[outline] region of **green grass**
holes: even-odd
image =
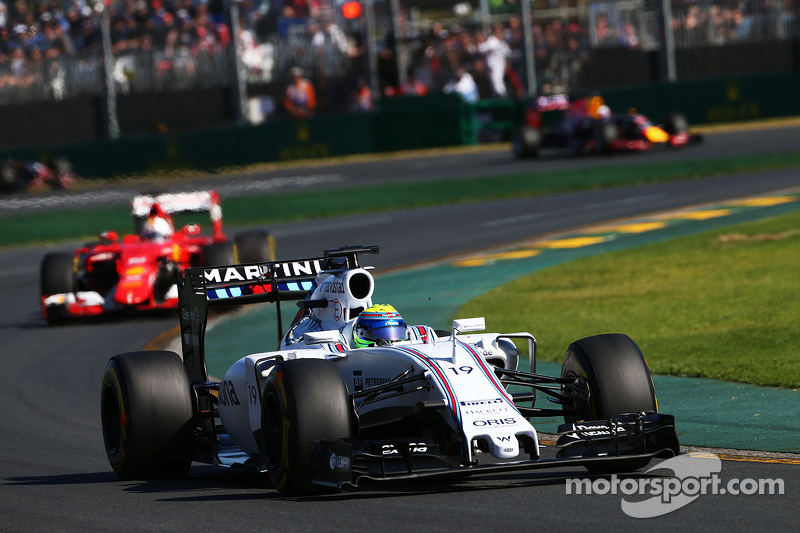
[[[409,184],[390,184],[366,187],[223,199],[223,210],[226,225],[250,225],[335,216],[350,213],[358,213],[526,196],[681,179],[688,179],[800,166],[800,151],[751,156],[739,156],[704,160],[663,163],[656,166],[651,164],[621,165],[556,172],[529,172],[515,175],[462,179],[453,179]],[[0,218],[0,247],[39,242],[54,242],[95,236],[102,231],[113,229],[125,233],[132,227],[129,208],[124,206],[89,210],[69,210]],[[531,161],[531,168],[536,169],[536,161]]]
[[[798,388],[800,383],[800,211],[789,214],[632,249],[581,259],[534,273],[469,301],[457,316],[485,316],[493,331],[530,331],[539,339],[539,357],[560,362],[568,345],[579,338],[600,333],[626,333],[638,343],[654,373],[722,379],[763,385]]]

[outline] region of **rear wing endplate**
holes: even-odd
[[[280,317],[280,301],[303,300],[315,287],[315,279],[321,271],[358,268],[358,254],[379,252],[379,246],[354,246],[325,251],[323,256],[298,260],[255,263],[185,269],[183,278],[178,278],[181,339],[184,361],[190,380],[198,382],[208,381],[204,350],[204,340],[209,306],[242,305],[265,302],[277,303],[279,338],[283,335]]]

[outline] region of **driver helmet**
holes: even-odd
[[[389,345],[397,341],[406,340],[406,322],[393,306],[385,304],[376,304],[363,311],[357,318],[353,328],[353,337],[355,346],[360,348],[378,345]]]
[[[149,240],[159,242],[165,241],[173,235],[174,229],[170,216],[161,209],[160,205],[154,204],[151,210],[148,218],[142,228],[140,237],[145,240]]]

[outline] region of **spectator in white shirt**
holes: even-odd
[[[507,92],[504,80],[506,68],[506,59],[510,52],[510,48],[503,38],[504,30],[502,24],[495,24],[492,35],[487,38],[483,37],[483,41],[478,44],[478,51],[485,55],[493,90],[493,96],[503,98],[507,96]]]

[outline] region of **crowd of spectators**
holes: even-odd
[[[716,0],[712,1],[684,0],[673,0],[671,13],[673,35],[677,48],[687,48],[710,45],[719,46],[739,42],[786,39],[797,36],[798,4],[796,0]],[[613,1],[593,2],[591,6],[594,36],[592,44],[596,46],[624,46],[636,49],[657,46],[655,20],[652,16],[644,28],[639,26],[641,19],[638,13],[632,10],[635,6],[628,6],[628,12],[624,11]]]
[[[409,75],[423,84],[426,90],[459,92],[468,101],[491,98],[522,98],[525,93],[522,25],[518,16],[510,16],[505,22],[493,24],[487,33],[481,27],[469,28],[458,26],[445,27],[439,23],[434,23],[412,60]],[[532,30],[539,92],[565,92],[588,57],[589,44],[586,26],[576,22],[564,23],[560,18],[546,21],[535,21]],[[405,94],[409,91],[401,86],[397,87],[390,73],[380,82],[384,92]]]
[[[479,98],[517,96],[522,89],[524,70],[522,50],[523,46],[521,20],[513,14],[503,22],[494,24],[488,36],[481,27],[467,27],[455,25],[446,28],[440,23],[433,23],[428,34],[421,37],[409,71],[431,91],[458,90],[469,100],[473,99],[473,84]],[[590,61],[592,49],[620,47],[636,50],[652,50],[659,46],[657,39],[656,12],[642,12],[643,4],[619,4],[613,1],[591,2],[585,15],[562,18],[539,18],[535,11],[532,32],[538,93],[550,94],[564,92],[580,88],[582,70]],[[717,0],[713,1],[675,0],[673,4],[673,30],[677,47],[720,45],[751,40],[784,39],[798,36],[797,0]],[[382,91],[400,95],[406,92],[389,73],[381,79]]]
[[[677,46],[684,48],[707,45],[721,46],[729,43],[781,39],[797,37],[798,5],[797,0],[716,0],[712,2],[700,2],[685,0],[680,0],[673,3],[673,30]]]
[[[0,88],[7,86],[26,87],[56,80],[58,72],[66,63],[71,63],[88,78],[97,78],[102,68],[102,36],[99,18],[92,6],[83,0],[70,0],[63,4],[54,0],[38,2],[32,10],[24,0],[0,0]],[[148,56],[146,65],[154,71],[148,76],[168,76],[177,71],[190,76],[195,73],[197,56],[219,54],[231,43],[231,34],[221,9],[213,9],[214,2],[195,2],[191,0],[124,0],[111,3],[108,8],[112,52],[115,57],[133,56],[140,52]],[[115,76],[119,82],[126,82],[133,69],[130,62],[116,65]]]
[[[324,111],[347,105],[352,109],[364,109],[368,88],[364,20],[344,21],[331,10],[339,3],[328,0],[244,0],[238,3],[240,32],[232,35],[222,0],[114,0],[108,5],[112,51],[116,59],[113,77],[124,92],[137,79],[145,79],[150,89],[182,88],[175,80],[216,80],[227,85],[227,49],[236,38],[249,82],[281,85],[275,100],[281,101],[293,67],[301,67],[317,92],[319,110]],[[477,17],[470,25],[446,25],[435,22],[424,30],[405,31],[401,39],[407,55],[398,61],[396,42],[390,28],[379,46],[379,81],[381,94],[424,94],[430,91],[458,91],[468,99],[522,96],[524,72],[522,22],[514,13],[513,0],[492,0],[493,10],[504,13],[502,21],[486,27]],[[10,89],[34,91],[39,86],[57,95],[69,81],[81,76],[96,86],[102,83],[102,34],[92,0],[0,0],[0,92]],[[655,18],[642,17],[630,3],[625,7],[611,0],[587,3],[587,12],[562,18],[541,18],[534,9],[533,41],[538,90],[544,93],[563,92],[575,85],[594,48],[621,46],[637,50],[657,47]],[[678,47],[717,45],[747,40],[797,38],[797,0],[673,0],[673,33]],[[397,65],[406,69],[401,83]]]

